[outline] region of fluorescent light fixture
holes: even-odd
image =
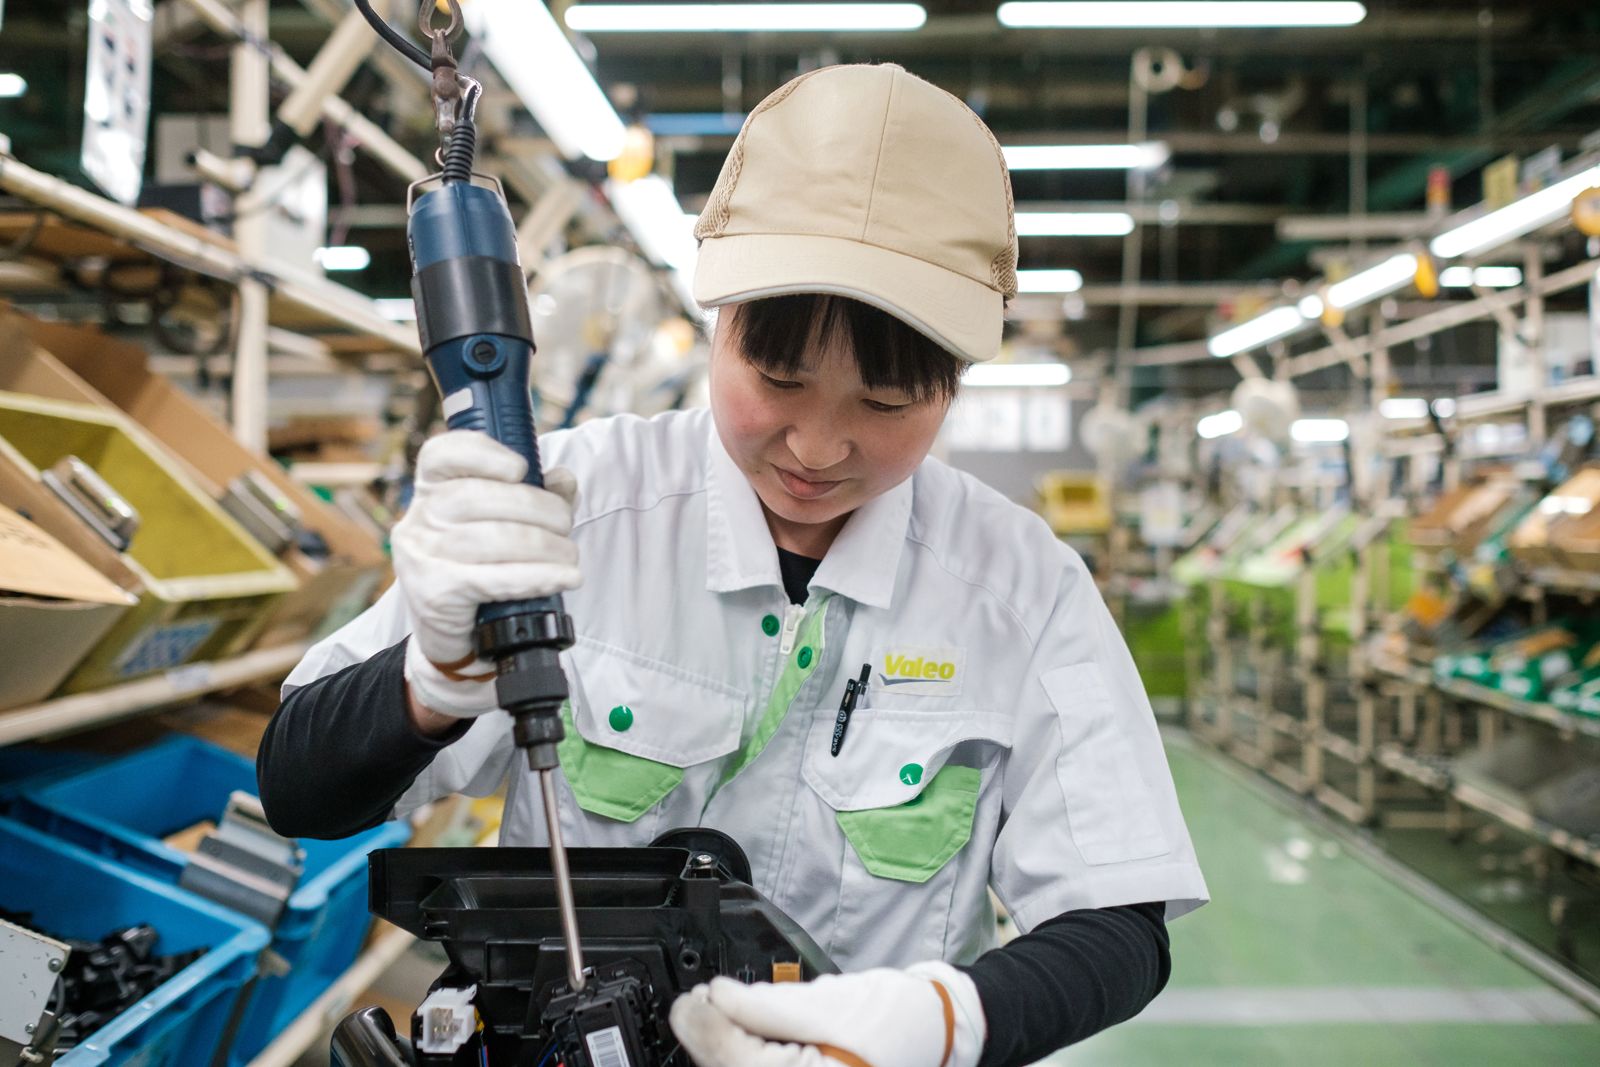
[[[1296,306],[1300,314],[1308,321],[1317,320],[1321,318],[1325,310],[1324,300],[1319,295],[1308,295],[1300,300]]]
[[[1080,272],[1069,269],[1036,269],[1017,271],[1019,293],[1071,293],[1079,291],[1084,283]]]
[[[537,0],[476,0],[461,7],[467,28],[495,68],[566,157],[584,156],[597,161],[613,160],[623,149],[626,127],[546,7]]]
[[[1387,419],[1419,419],[1427,417],[1429,410],[1428,400],[1418,398],[1387,398],[1380,401],[1379,410],[1381,416]]]
[[[27,82],[22,76],[14,73],[0,73],[0,98],[16,98],[24,95],[27,90]]]
[[[1295,421],[1291,427],[1291,436],[1294,441],[1302,443],[1338,443],[1346,440],[1349,435],[1349,425],[1345,420],[1334,418],[1308,418]]]
[[[1204,439],[1214,439],[1238,432],[1243,426],[1242,416],[1235,410],[1229,409],[1201,418],[1197,423],[1197,434]]]
[[[974,364],[961,378],[963,385],[973,387],[1003,387],[1018,388],[1063,386],[1071,382],[1071,369],[1065,363],[1045,363],[1005,364]]]
[[[1468,288],[1475,286],[1486,288],[1514,288],[1523,282],[1523,270],[1514,266],[1483,266],[1475,268],[1464,266],[1452,266],[1442,271],[1439,276],[1440,285],[1449,288]]]
[[[413,298],[379,298],[374,301],[378,313],[386,319],[397,322],[416,322],[417,316]]]
[[[353,271],[362,270],[370,266],[371,256],[366,248],[359,246],[331,246],[315,249],[314,256],[316,262],[326,271]]]
[[[1214,357],[1226,358],[1267,344],[1287,336],[1301,327],[1307,321],[1296,306],[1281,306],[1216,335],[1208,343],[1208,349]]]
[[[1449,231],[1433,240],[1429,248],[1438,258],[1451,259],[1485,252],[1525,235],[1565,215],[1575,197],[1586,189],[1600,185],[1600,165],[1596,165],[1560,182]]]
[[[1003,147],[1002,151],[1008,168],[1012,170],[1141,170],[1161,167],[1170,157],[1170,150],[1164,142],[1150,142],[1137,144],[1075,145],[1024,145]]]
[[[1118,212],[1018,212],[1015,217],[1017,236],[1022,237],[1053,236],[1126,236],[1134,230],[1134,219],[1130,214]]]
[[[1166,28],[1246,28],[1352,26],[1364,20],[1367,11],[1362,3],[1345,0],[1190,0],[1126,0],[1122,2],[1010,2],[999,5],[998,16],[1002,25],[1014,28],[1116,28],[1139,29]]]
[[[697,246],[693,235],[694,217],[684,212],[668,182],[661,175],[649,175],[631,182],[606,181],[605,190],[618,216],[632,233],[647,257],[675,270],[692,270],[697,254]]]
[[[921,5],[912,3],[742,3],[696,4],[656,3],[648,4],[575,4],[563,14],[568,28],[584,33],[757,32],[796,32],[909,31],[923,27],[927,14]]]
[[[1343,310],[1359,306],[1407,286],[1415,280],[1418,264],[1416,254],[1401,253],[1329,287],[1326,295],[1327,303],[1337,309]]]

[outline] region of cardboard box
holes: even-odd
[[[146,366],[146,352],[138,346],[111,337],[94,328],[46,322],[13,313],[0,313],[0,389],[103,405],[128,414],[185,466],[192,477],[213,499],[218,499],[232,481],[251,471],[259,473],[298,508],[305,527],[319,535],[328,546],[328,556],[317,559],[292,546],[280,557],[298,579],[299,588],[280,600],[254,644],[267,648],[331,632],[369,605],[388,575],[388,559],[377,539],[288,476],[273,460],[247,449],[193,399]]]
[[[0,505],[0,650],[0,710],[33,703],[49,697],[137,600],[38,526],[11,510]]]
[[[1545,497],[1519,524],[1508,540],[1509,553],[1522,565],[1531,568],[1560,566],[1562,561],[1556,546],[1563,533],[1577,526],[1600,506],[1600,466],[1582,468],[1560,486]]]
[[[1460,557],[1470,556],[1477,547],[1497,526],[1497,522],[1516,501],[1519,487],[1514,480],[1503,478],[1493,478],[1485,483],[1457,488],[1441,497],[1431,510],[1411,523],[1412,545],[1425,548],[1450,548]]]
[[[64,684],[65,692],[76,692],[125,681],[195,661],[230,655],[241,651],[257,635],[279,597],[296,587],[294,577],[185,475],[178,464],[123,415],[100,407],[0,391],[0,455],[8,483],[31,479],[39,493],[48,494],[39,483],[41,470],[72,454],[93,468],[140,513],[141,524],[126,553],[113,553],[123,571],[132,571],[141,603],[122,618]]]
[[[1600,506],[1588,514],[1564,526],[1553,534],[1552,541],[1561,566],[1575,570],[1600,574]]]

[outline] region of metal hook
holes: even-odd
[[[450,18],[447,27],[441,30],[434,28],[434,16],[438,11],[438,0],[422,0],[418,15],[419,27],[424,36],[436,39],[447,38],[455,35],[461,27],[462,13],[459,0],[446,0]]]

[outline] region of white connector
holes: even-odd
[[[476,1011],[472,1003],[477,990],[475,985],[464,989],[442,988],[434,991],[423,1001],[418,1010],[422,1021],[420,1047],[422,1052],[430,1054],[452,1054],[466,1044],[476,1031]]]

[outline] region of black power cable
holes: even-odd
[[[387,42],[404,56],[425,70],[432,71],[432,66],[429,55],[413,42],[396,30],[374,11],[369,0],[354,0],[354,4],[378,34]]]

